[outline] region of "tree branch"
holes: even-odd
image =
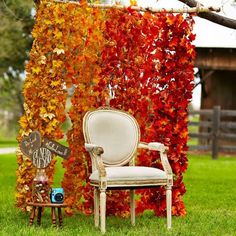
[[[146,12],[147,11],[153,13],[158,13],[156,12],[164,13],[162,12],[171,13],[193,13],[198,12],[196,13],[203,12],[208,12],[212,11],[219,12],[220,10],[220,8],[218,7],[214,7],[210,6],[210,7],[199,6],[195,7],[177,8],[173,8],[153,7],[148,7],[134,6],[130,5],[129,8],[136,11]],[[118,9],[127,9],[127,6],[121,4],[115,5],[117,4],[107,4],[103,3],[103,4],[92,3],[88,3],[87,6],[92,8],[111,9],[109,8]],[[79,5],[82,4],[78,1],[72,0],[53,0],[54,2],[61,3],[67,3]],[[40,0],[34,0],[35,4],[36,2],[40,2]]]
[[[229,28],[236,29],[236,20],[222,16],[212,12],[204,12],[197,15],[202,18],[203,18],[215,23]],[[200,4],[197,1],[193,0],[178,0],[178,1],[182,2],[190,7],[195,7]]]

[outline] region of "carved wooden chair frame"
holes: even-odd
[[[106,225],[105,221],[106,215],[106,190],[115,189],[130,189],[130,196],[131,200],[130,204],[131,210],[131,222],[133,226],[135,223],[135,188],[142,188],[153,187],[162,185],[166,186],[166,193],[167,215],[167,228],[171,228],[171,218],[172,196],[172,189],[173,181],[172,170],[167,158],[167,152],[168,148],[162,144],[157,142],[153,142],[149,143],[140,142],[140,133],[139,126],[135,118],[126,112],[110,108],[111,107],[103,108],[98,109],[94,111],[90,111],[86,113],[83,119],[83,129],[85,141],[85,148],[89,153],[92,160],[92,172],[98,170],[99,180],[97,181],[91,180],[90,182],[93,187],[94,185],[94,215],[95,227],[99,227],[99,213],[100,215],[100,228],[102,233],[105,233],[106,229]],[[131,154],[124,160],[119,163],[104,163],[102,156],[104,152],[103,147],[99,146],[95,143],[91,143],[90,137],[88,129],[88,123],[89,117],[100,111],[106,112],[119,113],[131,119],[136,128],[137,135],[136,146]],[[134,166],[134,161],[136,154],[138,148],[141,148],[158,151],[160,153],[160,157],[166,177],[165,179],[141,180],[135,180],[126,182],[124,181],[109,181],[107,178],[107,174],[106,167],[112,166],[119,167],[124,165],[128,163],[130,166]]]

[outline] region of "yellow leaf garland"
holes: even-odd
[[[64,76],[63,71],[65,67],[62,60],[59,58],[63,53],[63,49],[56,46],[61,44],[62,33],[60,29],[51,31],[48,27],[56,22],[56,24],[63,22],[52,18],[54,10],[60,11],[57,4],[49,4],[48,1],[42,1],[42,3],[38,10],[36,17],[36,22],[32,34],[34,38],[32,49],[30,53],[30,60],[26,67],[27,76],[24,84],[23,93],[25,100],[24,108],[26,113],[19,119],[20,129],[18,137],[19,142],[26,135],[35,130],[39,131],[43,137],[47,137],[55,140],[63,138],[63,133],[61,129],[62,124],[65,119],[65,107],[67,95],[67,92],[63,86],[64,82]],[[17,177],[16,190],[16,205],[22,209],[27,211],[26,203],[31,200],[31,187],[34,175],[35,175],[35,169],[29,159],[24,157],[22,153],[18,149],[17,156],[18,169],[16,173]],[[52,183],[55,162],[54,160],[48,170],[48,174]],[[62,6],[61,10],[66,8]],[[45,25],[44,20],[47,20]],[[53,51],[56,47],[57,49],[53,52]],[[55,44],[54,48],[51,47]]]

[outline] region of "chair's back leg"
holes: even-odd
[[[100,216],[101,228],[101,232],[104,234],[106,231],[106,191],[105,189],[101,189],[100,192]]]
[[[135,223],[135,190],[130,190],[130,207],[131,219],[131,223],[134,227]]]
[[[166,189],[166,198],[167,214],[167,228],[169,229],[171,228],[172,220],[172,188],[171,186],[167,186]]]
[[[94,219],[95,227],[98,227],[99,225],[99,190],[96,186],[94,189]]]

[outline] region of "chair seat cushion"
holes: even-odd
[[[108,183],[110,181],[114,182],[115,181],[131,181],[138,180],[136,181],[143,180],[166,180],[167,176],[165,172],[159,169],[150,167],[130,166],[124,166],[122,167],[106,167],[107,179]],[[90,179],[90,180],[94,182],[99,182],[99,177],[97,169],[96,171],[95,171],[91,174]]]

